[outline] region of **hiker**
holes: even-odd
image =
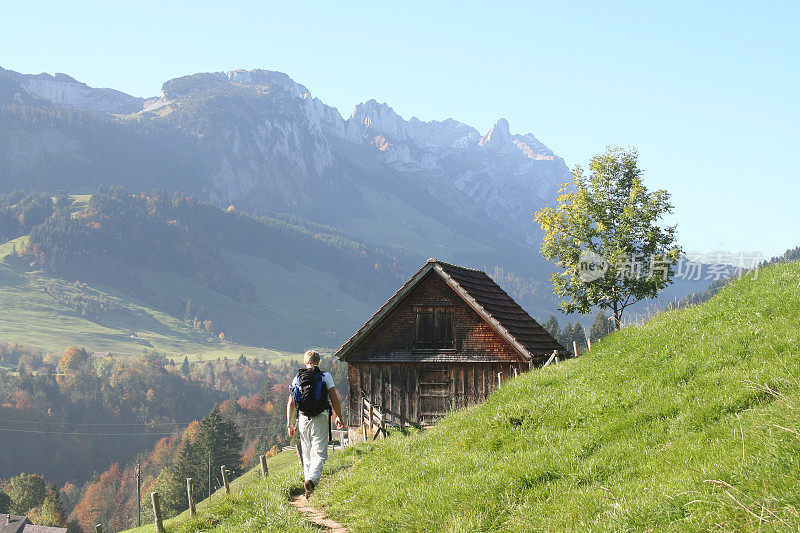
[[[306,499],[318,484],[321,476],[324,463],[327,458],[327,449],[331,428],[330,424],[331,406],[336,415],[336,429],[342,428],[341,406],[331,374],[319,369],[320,356],[315,350],[309,350],[304,355],[305,368],[299,370],[291,385],[291,391],[287,405],[287,425],[289,437],[294,437],[296,429],[299,434],[301,446],[301,462],[304,472],[304,487]],[[293,423],[295,407],[298,412],[297,428]]]

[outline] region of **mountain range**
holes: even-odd
[[[331,228],[350,239],[408,257],[407,265],[434,257],[488,270],[533,316],[544,317],[557,307],[547,277],[551,268],[538,251],[541,236],[531,214],[554,199],[560,183],[570,179],[565,161],[531,134],[512,134],[508,121],[500,117],[486,134],[454,119],[431,121],[401,117],[389,105],[372,100],[357,105],[349,117],[311,95],[309,90],[283,73],[258,69],[196,74],[165,81],[159,96],[143,99],[112,89],[90,87],[64,74],[23,74],[0,68],[0,193],[16,190],[92,194],[101,186],[123,186],[132,192],[178,191],[225,208],[229,206],[258,215],[289,215]],[[674,291],[678,295],[700,288],[691,286]]]
[[[481,225],[490,220],[510,235],[532,244],[538,239],[530,214],[553,196],[558,184],[570,176],[565,162],[531,134],[512,135],[507,120],[500,118],[485,136],[469,125],[450,119],[440,121],[405,120],[387,105],[371,100],[356,106],[347,120],[336,109],[313,97],[308,89],[282,73],[263,70],[246,70],[190,75],[165,82],[159,97],[142,99],[111,89],[94,89],[66,75],[27,75],[0,69],[0,102],[28,105],[51,106],[101,114],[118,123],[139,122],[140,130],[149,126],[173,131],[173,136],[191,139],[203,154],[191,177],[173,176],[167,183],[174,182],[222,205],[233,204],[246,209],[287,211],[326,222],[370,218],[386,212],[375,203],[405,203],[401,210],[411,209],[440,220],[464,219]],[[74,160],[84,158],[87,166],[97,165],[89,145],[96,139],[80,139],[57,125],[32,131],[23,142],[2,150],[8,173],[0,187],[35,164],[31,152]],[[83,183],[89,193],[104,176],[84,176]],[[69,183],[79,185],[82,179],[72,178]],[[374,202],[376,194],[384,202]]]

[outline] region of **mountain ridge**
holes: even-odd
[[[279,208],[296,203],[311,206],[312,194],[302,189],[313,185],[303,181],[337,183],[343,164],[328,138],[368,147],[376,160],[404,181],[417,183],[440,201],[457,196],[457,207],[469,216],[487,219],[502,226],[504,231],[530,244],[538,243],[538,233],[529,213],[552,197],[559,182],[566,179],[569,171],[563,161],[531,134],[512,135],[505,119],[501,119],[483,136],[475,128],[451,118],[441,121],[406,120],[385,103],[370,100],[358,104],[347,119],[337,109],[312,96],[310,90],[283,73],[261,69],[241,70],[194,74],[165,81],[159,97],[139,98],[111,89],[94,89],[65,75],[26,75],[3,69],[0,77],[18,86],[10,101],[24,102],[26,96],[60,106],[101,113],[128,116],[130,120],[168,121],[179,108],[192,107],[206,113],[212,105],[220,112],[211,128],[218,128],[217,146],[223,153],[218,155],[201,190],[219,204],[232,203],[254,208]],[[196,122],[183,128],[202,138],[210,133]]]

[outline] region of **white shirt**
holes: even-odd
[[[330,373],[326,372],[322,372],[322,378],[327,388],[327,390],[331,390],[335,388],[334,382]],[[295,376],[292,382],[291,381],[291,386],[294,387],[299,386],[298,376]]]

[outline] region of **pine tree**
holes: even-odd
[[[554,339],[559,340],[561,336],[561,332],[559,326],[557,318],[551,314],[543,325],[544,328]]]
[[[211,454],[212,470],[212,476],[216,471],[216,476],[219,476],[220,466],[225,465],[231,472],[231,478],[237,477],[242,473],[241,454],[241,449],[243,442],[243,438],[234,422],[224,419],[220,413],[219,406],[215,406],[209,414],[203,419],[195,441],[202,450]]]
[[[235,423],[224,418],[220,413],[219,406],[215,406],[212,410],[201,422],[194,440],[187,440],[182,444],[173,468],[168,472],[163,474],[161,482],[164,506],[171,512],[183,511],[187,507],[183,495],[186,479],[190,477],[195,480],[195,490],[199,500],[208,496],[209,464],[210,459],[212,490],[222,484],[220,468],[223,464],[231,473],[230,480],[242,474],[242,461],[241,448],[244,440]]]
[[[188,356],[185,356],[182,364],[180,370],[181,374],[185,377],[189,375],[191,370],[191,366],[188,360]]]
[[[577,343],[579,349],[586,347],[585,331],[583,327],[579,322],[571,323],[568,322],[564,327],[560,336],[559,341],[565,348],[571,352],[573,348],[573,342]]]
[[[578,346],[579,350],[585,349],[587,345],[586,338],[586,333],[584,328],[579,322],[575,322],[573,326],[572,333],[572,341],[576,342]]]
[[[613,331],[613,326],[610,319],[606,315],[602,309],[600,309],[597,314],[590,330],[589,336],[592,342],[598,341]]]
[[[66,525],[66,517],[62,502],[55,487],[48,487],[46,496],[42,504],[29,510],[27,513],[28,518],[35,524],[40,526],[63,527]]]

